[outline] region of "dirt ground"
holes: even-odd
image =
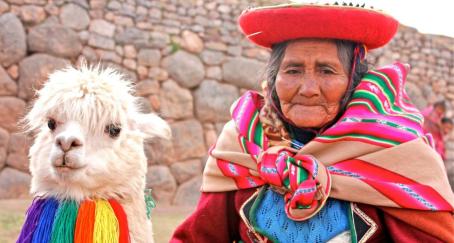
[[[21,199],[19,200],[0,200],[0,243],[9,243],[15,242],[22,226],[25,213],[31,201],[30,199]],[[192,207],[180,207],[158,204],[156,208],[152,212],[152,218],[155,237],[155,243],[161,243],[168,242],[173,231],[193,209]]]

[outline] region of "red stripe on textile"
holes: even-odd
[[[120,233],[119,234],[119,243],[129,243],[130,241],[129,234],[129,230],[127,216],[123,208],[116,200],[111,199],[109,200],[108,200],[118,220]]]
[[[395,146],[387,143],[381,142],[380,142],[368,139],[368,138],[348,137],[331,138],[317,137],[312,141],[316,141],[322,143],[332,143],[342,141],[352,141],[363,142],[369,144],[378,146],[386,148],[389,148]]]
[[[243,152],[243,153],[248,154],[253,161],[257,163],[258,156],[262,150],[261,149],[260,147],[255,144],[251,142],[248,142],[247,139],[240,135],[238,135],[237,140]],[[243,141],[244,139],[244,143],[243,145]]]
[[[234,119],[240,134],[244,136],[246,138],[248,134],[249,124],[254,114],[254,113],[257,109],[255,102],[254,104],[255,96],[258,94],[251,92],[247,92],[242,96],[241,96],[239,100],[232,113],[232,118]]]
[[[410,208],[426,210],[430,208],[428,207],[420,201],[410,195],[395,183],[403,184],[435,207],[440,210],[452,210],[451,205],[435,190],[431,187],[421,184],[413,180],[386,169],[364,161],[356,159],[357,160],[350,160],[338,163],[334,167],[361,175],[365,179],[360,179],[370,185],[397,204],[405,208]]]
[[[408,131],[406,131],[386,125],[376,123],[371,125],[370,123],[360,122],[347,122],[342,124],[342,129],[335,130],[337,129],[328,130],[322,135],[327,136],[338,136],[345,135],[347,129],[349,134],[357,134],[366,136],[370,136],[395,142],[402,143],[412,140],[418,137],[418,136]]]
[[[420,123],[400,114],[392,114],[384,115],[377,113],[371,113],[368,108],[364,105],[359,104],[354,106],[349,107],[348,112],[340,119],[352,117],[362,119],[379,119],[392,122],[397,123],[401,125],[421,132],[421,125]],[[365,101],[363,100],[357,99],[359,100],[358,101]],[[413,114],[416,115],[418,114]]]
[[[225,176],[233,179],[235,182],[238,188],[243,189],[257,187],[262,185],[266,183],[259,177],[254,176],[249,172],[249,168],[232,163],[221,159],[216,159],[217,165],[218,167],[224,175]]]

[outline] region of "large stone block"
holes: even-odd
[[[20,17],[23,21],[23,22],[34,25],[39,23],[43,21],[46,17],[46,13],[44,9],[44,8],[33,5],[28,5],[21,7],[20,16]]]
[[[137,84],[135,88],[136,94],[138,96],[147,96],[153,94],[158,94],[160,90],[159,82],[155,80],[144,80],[137,83]]]
[[[26,34],[23,26],[20,20],[12,13],[7,13],[0,15],[0,26],[9,26],[6,28],[0,28],[0,66],[8,67],[12,64],[16,63],[22,59],[26,55],[27,49],[26,38]]]
[[[139,52],[137,57],[139,66],[140,65],[149,66],[159,66],[161,59],[161,54],[159,50],[155,49],[141,49]]]
[[[90,32],[94,33],[111,38],[112,38],[115,32],[115,25],[104,20],[100,19],[97,19],[92,21],[91,20],[89,28]]]
[[[162,64],[165,69],[169,72],[170,77],[176,81],[182,86],[187,88],[191,88],[197,86],[203,79],[205,75],[205,72],[203,64],[197,56],[190,54],[184,51],[179,51],[174,54],[164,59]]]
[[[174,206],[175,205],[186,206],[196,206],[201,194],[200,190],[202,183],[202,177],[198,176],[186,182],[179,186],[173,201]]]
[[[16,82],[13,81],[5,70],[0,65],[0,96],[16,96],[18,88]]]
[[[169,203],[172,199],[177,188],[177,184],[168,167],[163,165],[152,166],[148,167],[147,177],[147,181],[146,186],[152,189],[152,193],[155,199],[159,202]]]
[[[174,155],[174,150],[173,146],[172,141],[161,139],[154,139],[146,142],[144,146],[145,152],[146,155],[148,160],[148,164],[152,165],[157,164],[170,164],[176,161]]]
[[[61,58],[57,58],[46,54],[35,54],[22,60],[19,65],[19,72],[20,76],[18,84],[19,84],[19,92],[18,96],[23,99],[27,100],[31,99],[35,95],[33,90],[37,90],[41,88],[43,83],[47,80],[49,74],[57,69],[63,68],[70,64],[67,60]]]
[[[77,57],[81,53],[82,49],[82,44],[77,33],[73,30],[67,27],[57,24],[52,24],[44,23],[30,29],[27,40],[29,48],[31,51],[51,54],[56,56],[65,57]]]
[[[10,134],[4,129],[0,128],[0,171],[6,164],[6,160],[8,148]]]
[[[10,135],[8,150],[8,155],[6,160],[6,164],[11,167],[18,170],[29,173],[29,162],[28,153],[32,142],[30,138],[25,135],[21,133],[14,133]]]
[[[26,105],[24,101],[15,97],[0,97],[0,127],[4,128],[10,132],[18,131],[19,130],[17,126],[18,121],[22,118],[25,112],[25,107]]]
[[[195,176],[200,175],[202,172],[202,165],[200,160],[198,159],[193,159],[195,160],[191,160],[179,162],[174,163],[170,165],[170,169],[178,184],[181,184]]]
[[[0,199],[21,198],[25,198],[29,196],[29,189],[31,178],[29,174],[10,168],[6,168],[0,171]]]
[[[117,44],[127,45],[128,44],[132,44],[140,48],[147,47],[149,44],[149,34],[146,32],[141,30],[134,27],[128,27],[123,31],[116,33],[114,37]]]
[[[93,33],[91,33],[89,38],[88,40],[88,44],[93,47],[98,48],[109,50],[114,50],[115,46],[115,42],[109,37],[103,36]]]
[[[76,30],[81,30],[86,29],[90,22],[90,18],[86,10],[78,5],[70,3],[63,6],[60,13],[60,17],[61,23],[65,26],[69,27]]]
[[[205,147],[203,131],[201,124],[196,120],[185,120],[187,121],[182,121],[171,124],[173,140],[174,153],[174,157],[175,161],[179,161],[194,158],[198,158],[203,156],[207,151]]]
[[[160,93],[161,109],[161,115],[165,118],[177,119],[188,118],[193,116],[193,98],[189,90],[179,87],[177,83],[171,80],[170,80],[163,83],[162,88]]]
[[[187,30],[186,30],[182,32],[183,44],[183,48],[188,51],[194,53],[199,53],[203,50],[204,46],[202,39],[195,33]]]
[[[238,58],[233,58],[223,64],[222,68],[223,70],[223,77],[224,81],[225,81],[242,88],[259,90],[261,81],[264,79],[265,69],[265,64],[252,59],[237,57]]]
[[[217,65],[221,64],[224,60],[225,59],[225,55],[221,52],[206,50],[201,53],[201,57],[204,63],[208,65]]]
[[[229,110],[231,105],[239,96],[239,91],[235,86],[227,84],[222,84],[212,80],[205,80],[200,86],[194,93],[195,99],[195,105],[197,117],[202,121],[217,122],[222,121],[226,121],[230,119],[230,115]]]

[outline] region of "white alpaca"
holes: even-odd
[[[137,98],[132,95],[132,85],[113,69],[90,68],[84,65],[80,69],[68,68],[54,72],[38,93],[38,97],[33,107],[24,119],[28,131],[38,131],[35,141],[30,150],[30,170],[32,175],[31,192],[34,196],[51,196],[61,199],[68,198],[80,201],[87,199],[116,199],[123,207],[127,215],[131,242],[153,242],[151,221],[147,219],[144,197],[145,181],[147,162],[143,147],[144,139],[154,137],[170,138],[170,129],[166,122],[154,114],[143,114],[138,109]]]

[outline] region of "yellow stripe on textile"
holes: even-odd
[[[104,200],[96,200],[96,206],[95,221],[93,239],[93,243],[119,243],[119,224],[114,212],[110,205],[108,201]]]

